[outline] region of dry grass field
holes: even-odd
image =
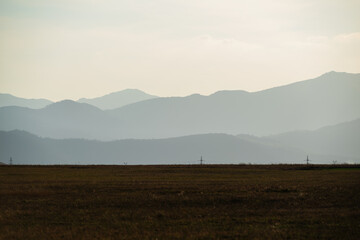
[[[0,239],[360,239],[360,166],[325,166],[277,165],[265,166],[243,165],[191,165],[187,166],[0,166]]]

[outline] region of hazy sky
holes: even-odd
[[[152,94],[163,96],[181,96],[193,93],[209,94],[221,89],[237,89],[254,91],[316,77],[328,71],[360,72],[360,0],[172,0],[0,0],[0,92],[28,98],[48,98],[52,100],[71,99],[100,96],[107,93],[128,88],[137,88]]]

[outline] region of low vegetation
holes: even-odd
[[[360,166],[350,165],[338,166],[270,165],[263,166],[243,165],[134,166],[9,166],[1,165],[0,170],[0,239],[359,239],[360,233]]]

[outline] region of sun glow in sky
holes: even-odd
[[[92,0],[1,0],[0,5],[0,92],[28,98],[47,98],[52,100],[75,99],[82,97],[95,97],[128,88],[136,88],[157,96],[182,96],[194,93],[208,94],[225,89],[234,89],[254,91],[316,77],[328,71],[360,72],[360,1],[356,0],[246,0],[242,1],[234,0]]]

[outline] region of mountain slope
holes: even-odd
[[[36,134],[40,136],[58,138],[75,138],[98,139],[116,139],[119,134],[121,124],[117,119],[97,108],[88,104],[66,100],[49,105],[45,108],[36,110],[18,107],[6,107],[0,108],[0,121],[2,130],[12,130],[16,129],[28,131]]]
[[[156,98],[127,105],[117,109],[104,111],[84,103],[65,101],[53,104],[38,110],[16,107],[6,107],[0,108],[0,130],[25,130],[40,136],[55,138],[82,138],[104,140],[110,140],[132,138],[142,139],[163,138],[210,133],[219,133],[234,134],[243,133],[261,136],[299,130],[310,130],[360,118],[360,74],[335,73],[331,72],[318,78],[254,93],[242,91],[221,91],[208,96],[203,96],[196,94],[186,97]]]
[[[8,94],[4,94],[0,93],[0,107],[9,106],[16,106],[30,108],[35,109],[39,109],[44,107],[52,103],[52,102],[46,99],[28,99],[16,97],[12,95]]]
[[[198,164],[201,155],[207,164],[226,163],[302,163],[306,155],[300,151],[287,148],[270,146],[240,139],[234,136],[222,134],[213,134],[197,135],[167,139],[153,140],[124,140],[108,142],[104,142],[74,139],[58,140],[44,138],[40,138],[26,132],[20,131],[14,131],[6,132],[0,131],[0,161],[8,162],[11,156],[15,164],[124,164],[125,162],[129,164]],[[326,157],[317,156],[319,163],[329,161]]]
[[[74,139],[57,140],[46,138],[41,138],[23,131],[18,130],[6,132],[0,130],[0,162],[8,162],[11,156],[16,164],[122,164],[126,162],[130,164],[196,164],[200,156],[203,156],[207,164],[230,163],[305,163],[306,155],[310,155],[311,163],[333,163],[331,161],[360,163],[360,118],[359,120],[322,128],[314,131],[308,131],[294,132],[266,137],[258,137],[246,135],[235,136],[223,134],[206,134],[164,139],[146,140],[120,140],[108,142]]]
[[[359,158],[360,154],[360,119],[343,123],[337,125],[324,127],[314,131],[299,131],[270,136],[264,138],[269,141],[273,141],[283,146],[289,146],[309,153],[341,155],[355,158]]]
[[[157,96],[150,95],[146,93],[136,89],[127,89],[122,91],[111,93],[101,97],[95,98],[90,99],[84,98],[79,99],[78,102],[83,103],[87,103],[97,107],[104,110],[113,109],[121,107],[130,104],[154,98],[157,98]]]
[[[129,129],[129,135],[136,138],[167,137],[214,132],[221,132],[231,134],[243,133],[259,135],[266,135],[302,129],[313,129],[355,119],[360,117],[360,74],[352,74],[331,72],[323,75],[318,78],[254,93],[250,93],[242,91],[221,91],[209,96],[193,95],[186,97],[162,98],[154,99],[133,104],[114,110],[108,111],[123,121],[125,129]]]

